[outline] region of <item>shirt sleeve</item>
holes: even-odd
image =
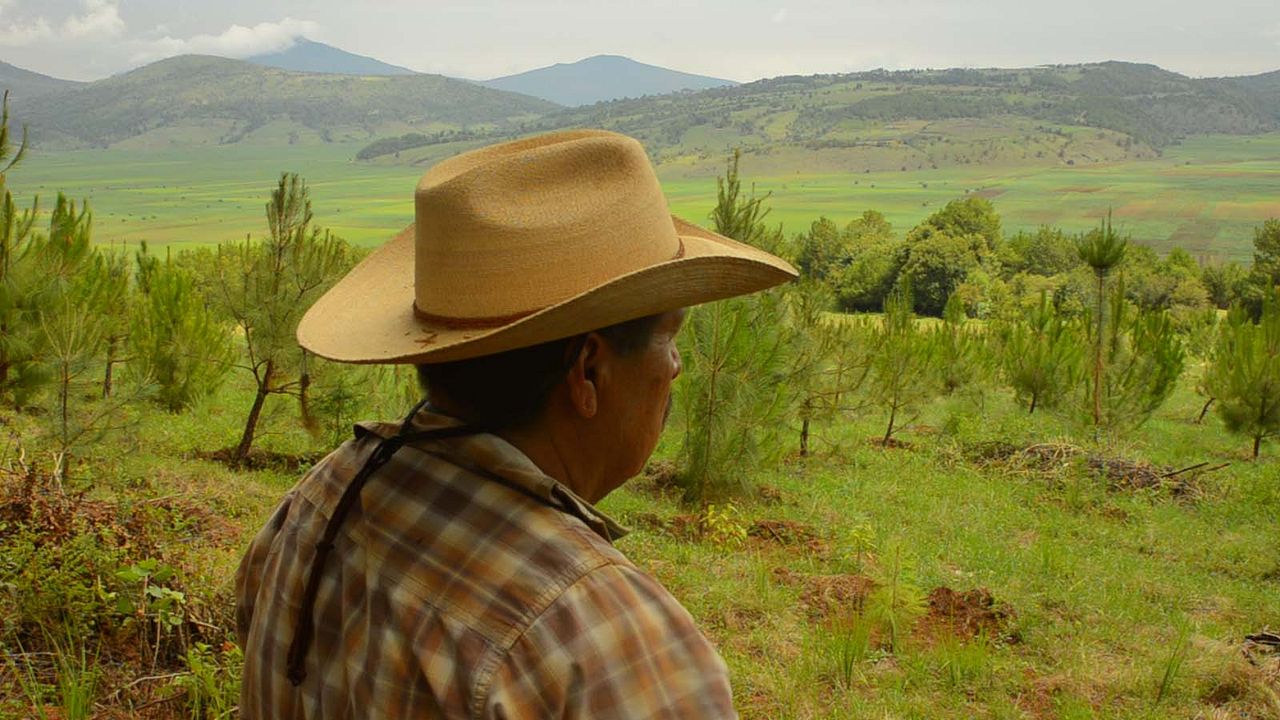
[[[683,607],[660,584],[635,568],[610,564],[587,574],[564,592],[513,645],[493,675],[480,717],[495,720],[535,718],[587,719],[592,718],[735,718],[726,665]]]
[[[235,576],[236,624],[237,639],[242,648],[246,646],[257,595],[260,588],[265,565],[276,537],[282,528],[288,515],[294,494],[291,490],[277,507],[266,524],[256,535],[242,559]]]

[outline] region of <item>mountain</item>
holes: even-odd
[[[358,155],[363,160],[396,149],[399,163],[427,163],[467,146],[533,132],[572,127],[606,127],[641,139],[657,163],[679,177],[707,176],[721,171],[725,154],[739,148],[758,173],[841,173],[950,167],[973,164],[1077,165],[1158,156],[1162,148],[1187,136],[1217,133],[1235,135],[1280,130],[1280,72],[1245,78],[1192,79],[1149,64],[1109,63],[1006,69],[883,70],[819,76],[770,78],[741,85],[562,109],[518,126],[437,138],[428,142],[375,142]]]
[[[280,52],[252,56],[244,60],[257,65],[303,72],[377,76],[392,76],[417,74],[413,70],[385,63],[374,58],[348,52],[332,46],[299,37],[292,46]]]
[[[0,61],[0,88],[10,91],[12,100],[19,102],[43,95],[73,88],[83,85],[83,83],[55,78],[24,69]]]
[[[341,139],[365,139],[419,128],[437,131],[476,125],[506,123],[537,117],[558,107],[539,99],[491,89],[437,75],[365,76],[302,73],[258,66],[251,63],[217,57],[188,55],[162,60],[124,74],[33,99],[14,114],[31,127],[34,140],[40,144],[65,147],[106,146],[127,141],[133,146],[159,143],[174,145],[236,142],[248,138],[274,143],[319,142]]]
[[[1232,88],[1243,94],[1255,99],[1260,109],[1280,117],[1280,70],[1263,74],[1230,78],[1220,78],[1213,81],[1220,85]]]
[[[662,95],[683,90],[698,90],[738,84],[733,81],[685,73],[635,61],[625,57],[613,55],[599,55],[572,63],[555,65],[481,82],[484,86],[530,95],[568,106],[578,106],[622,98],[633,98],[651,95]]]
[[[464,140],[477,144],[527,132],[586,126],[612,129],[642,139],[655,161],[677,175],[697,176],[718,173],[728,152],[739,148],[759,173],[825,172],[842,173],[989,164],[1076,165],[1158,156],[1162,148],[1187,136],[1202,134],[1248,134],[1280,129],[1280,73],[1243,78],[1193,79],[1150,65],[1110,62],[1012,69],[951,69],[777,77],[735,86],[565,108],[518,127],[473,133]],[[398,162],[428,162],[464,139],[453,136],[415,149],[400,142]]]

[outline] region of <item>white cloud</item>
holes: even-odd
[[[184,39],[174,38],[167,35],[146,43],[134,55],[133,62],[146,62],[181,54],[208,54],[232,57],[245,57],[257,54],[280,51],[292,46],[300,36],[313,35],[320,29],[318,23],[310,20],[299,20],[287,17],[277,22],[263,22],[251,27],[232,25],[219,34],[203,34]]]
[[[23,47],[54,40],[88,40],[118,37],[125,32],[125,24],[119,14],[116,0],[85,0],[83,15],[69,15],[56,29],[43,15],[31,19],[0,24],[0,46]],[[0,13],[4,12],[13,4],[11,0],[0,0]]]
[[[7,23],[0,27],[0,46],[15,47],[23,47],[33,45],[51,39],[54,35],[52,28],[43,17],[37,17],[32,21],[25,23]]]
[[[52,28],[44,17],[38,17],[24,22],[8,21],[0,24],[0,46],[13,47],[25,47],[49,39],[53,36]],[[13,4],[12,0],[0,0],[0,16],[7,15],[9,8]]]
[[[775,24],[780,24],[786,21],[788,13],[787,7],[782,7],[777,10],[771,18],[771,22]]]
[[[107,38],[120,36],[125,31],[125,24],[120,16],[117,3],[112,0],[85,0],[85,14],[78,16],[73,15],[67,18],[62,25],[63,35],[66,39]]]

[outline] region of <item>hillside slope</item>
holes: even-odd
[[[267,67],[303,72],[377,76],[392,76],[417,74],[413,70],[383,62],[374,58],[349,52],[333,46],[299,37],[292,46],[282,51],[244,58],[247,62]]]
[[[918,169],[971,164],[1084,164],[1155,156],[1164,147],[1186,136],[1215,133],[1246,134],[1280,128],[1280,108],[1275,107],[1270,75],[1247,79],[1196,80],[1149,65],[1111,62],[1100,64],[1009,69],[966,69],[864,73],[772,78],[738,86],[562,109],[531,124],[471,138],[476,142],[519,132],[591,125],[613,129],[641,138],[656,160],[683,174],[712,173],[732,147],[757,156],[760,172],[851,172]],[[409,153],[401,146],[401,162],[427,161],[440,151],[426,145]]]
[[[666,94],[686,90],[699,90],[738,84],[733,81],[686,73],[635,61],[625,57],[613,55],[599,55],[571,63],[562,63],[521,73],[482,82],[485,86],[538,97],[567,106],[587,105],[602,101]]]
[[[207,56],[179,56],[64,92],[38,97],[21,107],[18,118],[32,127],[36,142],[60,146],[107,146],[142,136],[163,137],[175,143],[236,142],[270,125],[275,132],[272,142],[326,140],[339,136],[369,137],[417,128],[436,130],[490,125],[538,116],[558,107],[543,100],[487,88],[441,76],[422,74],[392,77],[300,73],[258,66],[247,62]]]
[[[11,100],[19,103],[25,100],[52,93],[75,88],[83,85],[83,83],[55,78],[21,68],[4,62],[0,62],[0,89],[10,91]]]

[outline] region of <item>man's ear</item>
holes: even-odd
[[[588,333],[577,354],[572,360],[566,378],[566,383],[570,404],[580,417],[588,419],[593,418],[599,410],[599,402],[600,382],[605,372],[602,361],[606,350],[602,338],[594,333]]]

